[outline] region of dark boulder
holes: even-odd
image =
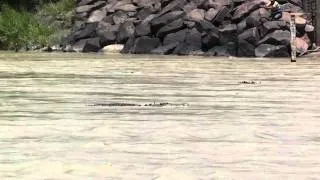
[[[234,11],[232,19],[234,22],[238,22],[242,20],[242,19],[253,11],[260,8],[262,6],[266,4],[266,1],[264,0],[249,0],[235,8]]]
[[[185,41],[188,30],[186,29],[182,29],[184,30],[181,30],[177,32],[169,34],[165,36],[163,41],[163,45],[166,45],[164,46],[168,45],[178,42],[178,43],[183,42]]]
[[[263,20],[265,20],[269,18],[271,14],[270,15],[270,11],[269,11],[264,8],[260,8],[256,10],[251,13],[246,19],[247,28],[248,27],[256,27],[262,24],[263,22]]]
[[[155,49],[151,51],[151,54],[155,54],[164,55],[171,54],[178,45],[179,44],[177,41],[176,43],[168,44],[169,45],[160,46]]]
[[[235,24],[230,24],[226,25],[220,28],[219,31],[220,42],[223,44],[226,44],[230,42],[236,42],[237,36],[237,25]]]
[[[220,43],[219,38],[219,37],[218,33],[216,33],[212,31],[207,33],[202,37],[202,45],[203,49],[207,50],[215,46],[216,45],[218,45]]]
[[[185,43],[189,45],[194,46],[200,48],[201,48],[202,43],[201,40],[202,35],[196,28],[192,28],[194,29],[189,30],[186,35]]]
[[[134,44],[131,50],[132,53],[137,54],[147,54],[149,53],[160,45],[160,40],[157,38],[153,38],[146,36],[142,36],[144,37],[140,37],[136,39],[135,38]]]
[[[169,2],[168,0],[169,3],[163,8],[162,9],[159,14],[160,15],[162,15],[170,11],[182,10],[182,9],[186,3],[186,0],[174,0]]]
[[[196,23],[196,29],[197,27],[198,31],[202,32],[206,32],[215,31],[213,32],[218,33],[218,28],[208,21],[204,20],[200,21]]]
[[[97,36],[96,32],[97,26],[98,28],[98,23],[96,22],[92,23],[87,23],[85,24],[79,29],[75,32],[71,34],[71,35],[67,37],[67,42],[71,44],[72,44],[81,39],[89,38],[93,38]]]
[[[228,19],[228,17],[231,17],[230,13],[230,9],[225,6],[222,6],[221,8],[220,6],[218,12],[214,18],[211,22],[215,25],[218,25],[216,26],[223,24],[224,20]]]
[[[130,37],[126,42],[124,45],[123,50],[122,48],[121,53],[125,54],[132,53],[132,47],[133,47],[135,42],[135,38],[134,37]]]
[[[231,42],[229,43],[224,45],[218,46],[216,46],[208,50],[204,55],[207,56],[228,56],[226,57],[232,56],[236,56],[236,47],[235,43]]]
[[[73,51],[80,52],[97,52],[102,48],[100,43],[100,39],[98,38],[91,38],[87,39],[82,39],[74,44],[73,46],[72,44],[72,48],[75,50]]]
[[[288,46],[290,44],[290,40],[291,36],[289,31],[283,30],[277,30],[267,35],[262,39],[260,40],[258,44],[268,44],[279,45],[283,45]]]
[[[118,29],[119,31],[119,26],[117,25],[112,25],[108,23],[102,22],[100,22],[98,26],[96,32],[97,30],[97,36],[100,37],[102,46],[104,46],[115,43],[116,41],[117,35]]]
[[[132,0],[132,3],[136,4],[138,7],[150,10],[151,13],[149,14],[153,13],[156,13],[160,11],[161,9],[161,2],[156,0]]]
[[[255,55],[255,46],[250,43],[247,41],[243,39],[239,38],[238,41],[238,47],[237,56],[244,57],[254,57]]]
[[[150,21],[152,28],[156,31],[160,28],[172,22],[177,19],[179,19],[186,14],[182,11],[173,11],[159,17],[157,17],[151,20],[151,23]]]
[[[238,35],[238,39],[242,39],[245,40],[250,43],[254,45],[258,44],[258,43],[260,39],[259,33],[256,27],[252,28],[246,30],[240,34]],[[239,47],[241,47],[240,45]]]
[[[158,37],[162,38],[167,34],[169,34],[180,30],[184,28],[184,24],[182,19],[178,19],[166,25],[159,29],[159,30],[156,35]]]
[[[184,42],[184,43],[179,44],[175,49],[172,54],[181,55],[203,55],[204,52],[203,52],[201,48],[195,45],[189,44]]]
[[[255,56],[258,57],[288,57],[289,55],[289,50],[288,52],[287,46],[281,45],[262,44],[260,44],[255,50]]]
[[[202,50],[201,33],[195,28],[194,28],[190,30],[189,29],[186,35],[185,41],[182,43],[180,43],[174,51],[173,54],[184,55],[192,55],[201,54],[203,53]]]
[[[289,3],[284,3],[286,4],[281,5],[281,9],[286,12],[297,13],[301,13],[303,12],[302,8],[293,4]]]
[[[129,21],[126,22],[120,25],[119,30],[117,37],[117,42],[122,44],[122,43],[126,42],[129,38],[134,36],[135,30],[135,28],[133,22]]]
[[[263,25],[259,27],[260,36],[263,37],[267,34],[272,32],[276,30],[289,30],[289,28],[288,24],[284,21],[268,21],[264,23],[263,24]]]

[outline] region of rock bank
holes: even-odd
[[[289,23],[290,17],[289,13],[303,12],[301,0],[278,0],[284,10],[282,18],[278,20],[273,20],[269,11],[264,7],[270,0],[78,0],[77,4],[75,21],[73,31],[64,42],[66,46],[65,51],[90,52],[98,52],[106,46],[114,44],[125,44],[122,53],[145,54],[164,54],[187,55],[222,56],[267,57],[282,57],[289,56],[290,50],[290,38]],[[297,44],[300,54],[312,45],[304,28],[308,21],[298,22]]]

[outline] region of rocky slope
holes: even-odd
[[[278,1],[282,6],[285,11],[280,20],[272,20],[269,10],[265,9],[265,5],[270,0],[78,0],[77,3],[75,22],[72,35],[71,33],[66,40],[66,46],[65,51],[90,52],[97,52],[105,46],[112,44],[125,44],[122,53],[149,54],[203,55],[214,56],[280,57],[289,56],[290,48],[290,35],[289,26],[290,12],[302,12],[302,4],[301,0],[284,0]],[[302,28],[298,29],[298,46],[302,52],[310,46],[310,41],[304,30],[304,26],[306,23],[303,18],[300,23]]]

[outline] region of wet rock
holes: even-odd
[[[276,30],[289,30],[289,28],[287,23],[283,21],[268,21],[264,23],[263,24],[263,25],[259,27],[260,35],[260,36],[264,37],[267,34],[272,32]]]
[[[235,24],[229,24],[227,25],[226,25],[219,29],[220,42],[223,44],[226,44],[230,42],[236,42],[237,36],[237,25]]]
[[[223,45],[217,46],[216,46],[208,50],[204,55],[207,56],[223,56],[227,57],[232,56],[236,56],[236,48],[235,43],[231,43],[233,42]]]
[[[186,0],[174,0],[172,1],[168,4],[160,11],[159,15],[162,15],[170,11],[181,10],[182,10],[182,9],[186,3]]]
[[[255,55],[255,46],[247,41],[243,39],[239,38],[238,41],[238,48],[239,46],[237,53],[238,56],[243,57],[254,57]]]
[[[255,50],[255,56],[258,57],[287,57],[289,56],[289,52],[288,51],[287,46],[283,45],[278,45],[264,44],[260,44]]]
[[[164,45],[166,46],[167,45],[173,44],[179,42],[177,43],[185,42],[183,41],[187,38],[186,37],[188,30],[186,29],[182,29],[184,30],[180,30],[180,31],[169,34],[164,37],[163,44]]]
[[[224,20],[228,17],[231,17],[230,13],[230,9],[224,6],[223,6],[219,8],[218,12],[212,21],[213,24],[215,25],[219,25],[223,24]]]
[[[253,11],[260,8],[262,6],[266,4],[266,1],[262,0],[249,0],[244,3],[240,5],[236,8],[235,7],[233,18],[232,16],[232,20],[235,22],[238,22],[242,20],[242,19]]]
[[[178,19],[162,27],[157,33],[157,37],[163,38],[161,37],[163,37],[167,34],[169,34],[180,30],[184,28],[184,24],[182,19]]]
[[[258,44],[258,43],[260,39],[259,33],[256,27],[252,28],[246,30],[242,33],[238,35],[238,39],[242,39],[254,45]],[[240,45],[239,47],[241,47]]]
[[[218,33],[215,33],[214,31],[210,31],[212,32],[209,32],[202,37],[202,47],[207,50],[215,46],[216,44],[217,46],[220,42]]]
[[[137,54],[146,54],[151,53],[151,51],[155,49],[155,48],[159,46],[160,42],[161,41],[157,38],[151,38],[147,36],[142,36],[144,37],[140,37],[135,40],[131,52]]]
[[[260,40],[258,44],[268,44],[279,45],[283,45],[288,46],[290,44],[290,40],[291,36],[289,31],[283,30],[277,30],[267,35],[262,39]]]
[[[81,39],[97,37],[96,30],[98,26],[98,23],[96,22],[94,23],[87,23],[85,24],[79,29],[74,33],[70,35],[67,39],[67,43],[68,42],[72,44],[77,41]]]
[[[174,11],[169,13],[168,13],[162,16],[154,18],[151,22],[150,21],[152,28],[153,26],[153,29],[157,30],[162,27],[174,21],[175,20],[180,18],[186,14],[182,11]]]
[[[175,43],[173,43],[162,46],[160,46],[155,49],[151,51],[151,54],[155,54],[164,55],[171,54],[178,45],[179,43],[177,42]]]
[[[83,39],[75,43],[72,47],[75,52],[98,52],[101,48],[100,39],[98,38],[90,38],[88,39]]]
[[[260,8],[254,11],[247,17],[246,21],[247,27],[256,27],[262,24],[263,23],[262,21],[263,17],[264,19],[268,19],[269,18],[271,14],[270,15],[270,11],[269,11],[264,8]]]
[[[120,25],[119,31],[117,37],[117,42],[121,44],[125,42],[127,42],[125,41],[131,37],[133,37],[135,32],[135,28],[133,22],[128,21]]]

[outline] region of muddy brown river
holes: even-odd
[[[288,59],[251,59],[160,56],[102,55],[94,54],[32,54],[0,52],[0,180],[201,180],[232,179],[236,180],[279,179],[320,179],[320,59],[298,59],[298,63],[290,63]]]

